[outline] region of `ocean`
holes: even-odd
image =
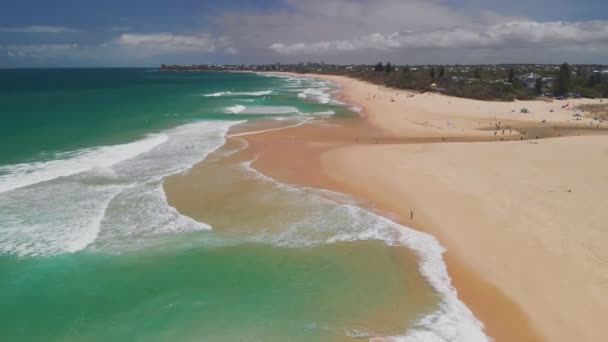
[[[243,73],[197,72],[161,72],[156,69],[34,69],[30,70],[0,70],[0,298],[0,341],[180,340],[231,341],[336,341],[391,337],[408,341],[485,341],[481,324],[455,295],[442,260],[443,249],[432,236],[409,229],[363,209],[344,195],[280,183],[251,169],[250,162],[226,163],[227,157],[236,152],[223,145],[229,129],[259,122],[281,127],[301,124],[318,117],[358,117],[347,105],[334,100],[335,85],[311,78]],[[199,162],[210,174],[196,189],[208,192],[212,203],[207,211],[186,217],[169,205],[163,186],[169,176],[187,172]]]

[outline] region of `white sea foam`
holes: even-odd
[[[296,107],[290,106],[250,106],[236,105],[234,106],[228,107],[224,110],[228,113],[238,114],[261,115],[270,115],[293,114],[302,114]]]
[[[251,167],[253,160],[240,165],[262,180],[272,184],[280,190],[295,193],[294,201],[309,209],[310,215],[302,215],[300,219],[283,228],[279,234],[263,232],[253,238],[254,241],[274,244],[285,247],[300,247],[360,240],[380,240],[391,246],[399,245],[408,247],[419,255],[419,270],[442,299],[436,311],[420,319],[402,336],[373,339],[371,340],[408,341],[491,341],[485,334],[483,325],[464,304],[458,299],[456,289],[452,286],[442,254],[446,251],[433,236],[398,224],[385,217],[377,215],[345,201],[343,195],[328,196],[329,190],[318,191],[282,183],[264,175]],[[327,228],[327,223],[331,221],[332,229]]]
[[[0,207],[2,211],[0,218],[0,254],[10,254],[20,256],[41,256],[69,252],[75,252],[91,244],[98,235],[101,221],[109,201],[123,188],[119,186],[83,186],[78,183],[61,181],[44,183],[3,194],[0,198]]]
[[[208,225],[180,215],[176,210],[168,205],[162,187],[164,177],[187,169],[224,144],[224,137],[230,126],[239,122],[225,122],[210,121],[185,125],[163,132],[164,142],[142,153],[133,154],[119,146],[109,154],[114,155],[121,151],[126,153],[119,161],[107,167],[98,167],[67,176],[33,184],[0,194],[0,207],[2,211],[0,218],[0,255],[7,254],[19,256],[43,256],[64,253],[72,253],[87,248],[111,252],[143,247],[173,233],[210,229]],[[105,151],[114,147],[98,148]]]
[[[67,240],[66,242],[65,251],[72,253],[79,251],[85,248],[95,241],[99,234],[101,227],[101,223],[105,216],[109,204],[120,191],[116,191],[112,196],[108,196],[107,200],[104,201],[100,207],[97,215],[93,216],[90,221],[87,227],[85,227],[76,239]]]
[[[119,145],[98,147],[85,149],[69,153],[64,153],[56,155],[54,160],[39,162],[17,164],[0,166],[0,193],[51,180],[61,177],[68,176],[98,168],[106,168],[146,152],[161,144],[166,142],[168,138],[166,134],[159,134],[157,135],[152,135],[142,140],[127,144]]]
[[[361,113],[363,110],[363,108],[359,106],[352,106],[351,105],[350,110],[354,112]]]
[[[246,109],[248,107],[241,105],[234,105],[236,106],[231,106],[226,108],[225,110],[227,113],[231,113],[236,114],[240,113]]]
[[[273,90],[264,90],[264,91],[242,92],[230,92],[232,91],[219,92],[203,95],[206,97],[212,97],[233,96],[263,96],[272,94]]]
[[[209,97],[220,97],[231,93],[229,92],[215,92],[217,93],[207,94],[202,96]]]
[[[325,87],[319,88],[308,88],[298,94],[298,97],[304,99],[309,99],[319,103],[324,104],[330,103],[331,99],[331,95],[326,92],[331,89]]]
[[[335,111],[331,110],[327,110],[325,111],[324,111],[312,113],[313,115],[328,116],[334,115],[336,114]]]

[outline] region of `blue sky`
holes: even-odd
[[[231,1],[157,0],[107,1],[71,0],[39,1],[31,0],[0,0],[0,67],[93,66],[155,66],[161,63],[258,63],[316,61],[351,63],[372,63],[378,60],[391,60],[397,63],[492,63],[505,62],[558,63],[565,60],[574,63],[608,63],[608,1],[590,0],[586,1],[542,0],[531,1],[431,0],[239,0]]]

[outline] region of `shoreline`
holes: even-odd
[[[460,153],[465,153],[472,146],[487,144],[489,149],[506,144],[534,146],[540,143],[559,141],[563,139],[542,139],[563,136],[594,135],[606,135],[607,122],[600,130],[587,130],[585,126],[593,120],[585,118],[581,122],[572,120],[574,111],[570,108],[556,108],[567,101],[551,103],[541,101],[509,102],[489,102],[452,98],[435,94],[412,105],[406,102],[409,97],[403,96],[405,92],[369,84],[356,80],[332,76],[295,74],[299,77],[314,77],[339,83],[341,90],[339,96],[345,102],[364,108],[364,131],[374,129],[373,135],[385,137],[386,141],[380,138],[380,146],[374,146],[373,140],[360,144],[346,138],[340,143],[324,143],[324,150],[303,152],[296,149],[296,143],[281,151],[269,150],[264,147],[257,149],[266,153],[283,156],[274,161],[261,158],[252,166],[278,180],[332,189],[355,196],[369,209],[377,209],[386,216],[402,218],[397,222],[435,235],[448,250],[444,257],[454,284],[463,300],[484,323],[489,334],[497,341],[509,341],[568,340],[567,336],[584,340],[594,340],[583,331],[586,325],[579,320],[576,333],[556,324],[532,317],[530,313],[530,303],[505,289],[501,282],[494,281],[460,251],[460,247],[434,218],[437,214],[429,212],[430,201],[416,210],[416,222],[408,222],[409,210],[402,210],[403,203],[414,202],[419,190],[412,189],[412,194],[402,194],[397,198],[387,198],[382,194],[374,194],[357,188],[372,188],[382,185],[378,180],[371,182],[368,174],[348,179],[352,171],[375,163],[360,157],[361,153],[373,155],[384,149],[400,145],[391,141],[401,137],[391,124],[396,122],[394,106],[400,105],[408,109],[418,110],[421,106],[434,121],[445,120],[446,116],[441,112],[436,118],[428,108],[438,104],[435,98],[463,101],[464,112],[449,116],[462,130],[454,129],[452,125],[419,129],[415,127],[414,134],[419,138],[430,139],[439,144],[403,144],[407,146],[440,146],[458,144],[455,140],[467,143]],[[344,168],[331,170],[319,162],[325,177],[335,176],[329,181],[319,181],[320,175],[309,176],[314,173],[314,167],[304,168],[302,161],[293,161],[294,166],[286,166],[289,153],[305,155],[308,161],[315,158],[335,164],[342,153],[351,149],[357,157],[342,163]],[[500,142],[502,134],[495,138],[491,132],[479,131],[479,126],[495,122],[508,123],[515,122],[529,132],[518,132],[514,142]],[[387,100],[397,92],[397,102],[361,101],[367,97],[361,91],[385,91],[376,98],[383,97]],[[306,130],[305,126],[288,132],[292,141],[299,133],[302,137],[315,135],[319,128]],[[513,107],[523,104],[535,110],[528,116],[515,113],[516,120],[512,119]],[[400,186],[399,182],[393,182],[381,188],[386,192]],[[499,111],[500,115],[489,115],[484,112],[484,105]],[[410,134],[411,122],[401,123],[402,133]],[[475,105],[480,104],[480,108],[473,107],[473,114],[465,112],[469,101]],[[399,163],[388,163],[378,168],[397,168]],[[294,168],[291,172],[276,172],[276,168]],[[323,143],[307,142],[313,150],[315,144],[323,147]],[[387,155],[384,159],[390,160],[401,153]],[[384,177],[399,179],[400,175],[390,174]],[[422,179],[418,177],[417,181],[428,183],[433,179]],[[382,115],[393,115],[389,120],[382,120]],[[405,118],[415,122],[418,117],[415,112],[412,118]],[[267,135],[259,139],[281,139]],[[594,100],[579,100],[574,103],[588,103]],[[555,316],[547,312],[541,312],[540,315]],[[498,143],[482,143],[481,139]],[[361,132],[355,130],[349,134],[356,135]],[[366,147],[377,150],[362,151]],[[359,89],[352,89],[353,82]],[[602,286],[596,279],[595,286]],[[558,317],[568,314],[562,311]],[[331,155],[330,150],[339,151]],[[541,140],[536,141],[536,133]],[[496,239],[503,233],[497,233]],[[531,137],[530,129],[535,135]],[[595,310],[603,310],[596,306]],[[585,150],[571,153],[576,154]]]
[[[374,135],[386,134],[364,121],[354,127],[342,127],[338,130],[323,126],[315,126],[311,124],[276,132],[271,132],[243,137],[248,141],[250,153],[261,155],[251,166],[260,172],[280,182],[315,188],[326,189],[349,195],[358,201],[358,205],[378,215],[387,217],[398,224],[424,232],[433,234],[432,230],[420,225],[419,219],[414,226],[400,212],[368,195],[357,191],[351,186],[338,180],[331,179],[322,164],[322,156],[330,150],[355,144],[349,137],[372,130]],[[514,302],[463,264],[460,259],[449,251],[442,255],[452,281],[452,285],[456,287],[460,298],[485,325],[484,331],[497,341],[539,341],[538,335],[530,326],[525,316]],[[497,316],[493,309],[500,308],[501,314]]]
[[[457,160],[445,165],[441,162],[440,158],[447,158],[452,152],[450,147],[458,147],[457,153],[464,155],[468,154],[473,149],[480,148],[485,152],[481,154],[485,160],[487,154],[503,153],[505,157],[512,155],[513,161],[517,160],[522,152],[521,146],[549,145],[543,153],[523,151],[530,154],[528,164],[534,164],[535,159],[551,153],[564,154],[569,158],[574,158],[580,154],[582,158],[581,164],[586,163],[593,163],[601,153],[601,146],[608,141],[603,137],[572,137],[568,138],[542,140],[538,141],[485,143],[479,142],[464,144],[459,143],[406,145],[409,147],[399,150],[399,145],[363,146],[351,146],[343,147],[327,152],[322,156],[325,172],[336,181],[340,181],[346,184],[346,193],[357,193],[360,197],[384,203],[380,205],[391,212],[396,213],[403,219],[408,215],[408,210],[403,209],[403,203],[411,200],[415,204],[416,220],[408,224],[414,228],[432,233],[449,249],[445,256],[448,269],[456,287],[461,294],[463,299],[486,325],[488,331],[498,340],[536,340],[541,339],[552,340],[597,340],[600,336],[605,337],[607,332],[602,332],[602,325],[594,317],[601,317],[601,313],[605,313],[607,308],[601,301],[602,288],[607,289],[604,285],[605,277],[600,276],[605,269],[601,262],[604,256],[594,247],[593,252],[589,252],[583,247],[595,239],[607,239],[604,234],[596,232],[597,224],[577,215],[562,215],[565,221],[586,222],[590,227],[580,226],[582,238],[567,237],[575,241],[565,241],[559,243],[571,243],[581,250],[570,251],[562,249],[559,253],[570,253],[569,258],[565,258],[561,255],[555,253],[556,246],[551,246],[552,240],[561,234],[559,230],[550,234],[546,237],[533,235],[527,237],[525,232],[518,231],[517,241],[524,243],[531,238],[538,239],[539,243],[550,244],[542,253],[530,254],[526,256],[539,260],[537,264],[555,271],[570,261],[567,259],[582,258],[573,262],[567,273],[572,280],[576,279],[582,282],[574,293],[583,293],[584,297],[572,299],[567,305],[557,306],[552,310],[550,306],[545,310],[534,306],[532,298],[525,293],[530,289],[524,287],[518,291],[516,286],[502,284],[513,281],[505,279],[506,274],[498,274],[488,277],[492,267],[486,267],[480,266],[480,260],[493,257],[491,248],[487,249],[488,253],[484,254],[463,252],[463,248],[476,248],[475,244],[462,243],[480,233],[472,229],[461,231],[457,234],[452,232],[451,222],[437,219],[438,215],[429,210],[436,202],[435,198],[430,198],[424,202],[417,201],[416,197],[421,196],[429,191],[428,186],[439,182],[429,176],[442,178],[446,176],[442,168],[459,166],[467,172],[472,171],[467,163],[479,163],[479,168],[487,168],[489,163],[480,162],[480,157],[464,162]],[[421,182],[424,186],[416,187],[399,180],[400,176],[394,172],[384,172],[380,178],[371,179],[375,171],[360,165],[376,165],[379,170],[403,167],[404,163],[409,164],[410,160],[400,156],[414,153],[419,163],[429,163],[424,154],[435,153],[433,149],[440,149],[445,148],[448,152],[433,160],[435,167],[430,169],[426,167],[419,176],[415,176],[410,183]],[[386,102],[374,108],[375,103],[365,102],[352,98],[352,83],[356,83],[354,87],[366,87],[365,83],[360,81],[339,79],[328,77],[334,81],[340,81],[344,95],[349,102],[353,102],[365,109],[373,123],[382,125],[391,134],[395,133],[394,127],[399,125],[394,117],[389,120],[385,120],[380,115],[389,116],[393,102]],[[529,333],[516,338],[512,335],[507,338],[514,328],[512,324],[505,322],[505,312],[496,312],[496,305],[511,308],[513,313],[511,320],[518,316],[520,320],[518,329],[529,320],[531,324]],[[474,137],[476,122],[467,124],[459,115],[468,120],[472,116],[467,113],[457,113],[450,118],[465,128],[460,132],[455,132],[447,127],[438,133],[447,136],[451,133],[456,136],[464,133],[470,137]],[[504,300],[496,300],[494,304],[490,305],[479,298],[480,289],[472,284],[467,284],[475,275],[488,286],[481,286],[489,291],[493,287]],[[534,280],[539,283],[538,296],[544,294],[540,284],[547,285],[544,291],[552,294],[544,296],[546,300],[558,300],[560,291],[567,294],[568,288],[556,286],[552,288],[549,282],[551,278]],[[578,122],[568,122],[573,112],[564,110],[552,110],[551,117],[554,124],[566,126],[574,124],[581,126]],[[503,115],[494,117],[485,115],[477,108],[473,108],[475,120],[509,120],[511,115],[505,108],[497,108],[496,111],[502,110]],[[467,189],[458,189],[463,195],[446,200],[442,208],[448,210],[460,201],[465,201],[471,196]],[[577,314],[585,314],[585,318],[577,319],[567,323],[561,321],[570,316],[564,309],[578,307]],[[533,117],[525,118],[527,123],[545,126],[546,122],[538,122],[540,117],[546,121],[546,114],[540,112],[537,116],[533,111]],[[410,110],[425,109],[425,105],[436,105],[436,101],[423,103],[419,102],[412,105],[400,103]],[[529,181],[540,181],[544,176],[541,171],[529,180],[526,174],[518,174],[522,179]],[[397,91],[367,84],[371,91],[379,89],[386,92],[380,96],[387,97],[387,93],[392,93]],[[601,196],[601,191],[597,190],[589,195],[581,194],[581,199],[587,200]],[[590,271],[588,275],[576,271],[577,265],[582,261]],[[528,205],[550,213],[556,209],[539,207],[535,201],[529,201]],[[424,131],[416,130],[413,134],[423,134],[434,135],[438,132],[434,128]],[[515,277],[525,279],[515,279],[515,282],[525,282],[526,272],[527,267],[522,267],[525,273],[514,274]],[[490,106],[503,107],[513,105],[510,103],[486,103],[479,107]],[[530,107],[535,108],[546,106],[543,102],[534,101],[525,103]],[[516,234],[509,231],[495,231],[496,238]],[[556,165],[549,165],[550,159],[539,166],[540,170],[550,170]],[[445,190],[446,184],[435,187],[435,192],[447,195]],[[503,262],[507,263],[517,255],[511,252],[507,252]],[[460,172],[451,182],[459,182],[461,177],[466,179],[466,173]],[[495,213],[508,217],[514,215],[508,211],[495,210]],[[401,174],[407,170],[414,173],[418,167],[412,165],[403,170]],[[352,176],[353,170],[365,169],[360,176]],[[560,174],[559,181],[569,181],[568,174]],[[474,216],[484,211],[476,210],[468,210],[469,215]],[[393,149],[382,158],[378,157],[385,149]],[[587,133],[605,135],[606,131],[590,131]],[[598,175],[592,173],[588,176],[599,182]],[[592,288],[595,296],[590,296],[584,292]],[[586,186],[585,182],[570,182],[582,187]],[[588,149],[594,149],[595,156],[586,154]],[[464,103],[469,102],[474,105],[480,101],[460,100]],[[504,164],[501,171],[509,169],[509,163]],[[391,192],[401,192],[394,196],[386,196]],[[514,183],[520,180],[511,177],[509,181]],[[441,95],[431,94],[432,97],[447,98]],[[506,196],[505,201],[511,201],[515,194],[510,197]],[[491,239],[484,239],[482,243],[492,243]],[[580,135],[581,131],[572,131],[573,135]],[[606,164],[594,165],[596,170]],[[569,146],[577,144],[581,146],[573,149]],[[593,120],[584,119],[583,125]],[[594,101],[588,100],[576,101],[586,103]],[[401,124],[402,129],[407,128],[408,124]],[[543,305],[540,301],[536,301],[536,306]],[[375,193],[368,188],[379,189]],[[347,158],[340,160],[343,156],[349,154]],[[464,233],[468,233],[463,237],[457,236]],[[549,197],[549,202],[557,200]],[[528,272],[536,272],[532,267]],[[576,302],[584,300],[584,305]],[[570,324],[567,328],[560,324]],[[557,314],[551,313],[555,310],[559,310]],[[584,312],[593,311],[595,315]],[[584,284],[588,280],[593,284]],[[534,214],[526,213],[533,218]],[[488,184],[492,184],[494,180],[490,180]],[[589,211],[589,215],[597,214]],[[406,129],[402,132],[412,132]],[[500,163],[498,158],[494,163]],[[521,225],[527,225],[524,220]],[[606,186],[605,180],[601,185]],[[469,208],[462,208],[463,212]],[[393,124],[387,127],[386,123]],[[570,148],[574,150],[566,152]],[[595,303],[599,299],[601,303]],[[465,217],[463,221],[468,222]],[[350,89],[343,89],[350,86]],[[556,229],[560,227],[550,227]],[[484,175],[483,170],[480,174]]]
[[[403,209],[403,203],[415,203],[416,191],[394,199],[377,193],[371,193],[366,188],[382,185],[376,179],[373,183],[366,174],[361,177],[351,177],[350,171],[361,168],[360,153],[367,158],[381,150],[404,146],[454,145],[453,140],[475,142],[468,145],[484,144],[499,145],[495,143],[477,143],[476,141],[491,141],[508,138],[497,137],[491,130],[479,131],[482,126],[490,127],[498,121],[500,126],[512,125],[517,134],[509,140],[535,139],[525,135],[525,130],[538,128],[542,137],[558,137],[559,129],[549,127],[539,120],[540,116],[535,113],[531,118],[521,117],[503,122],[498,116],[481,116],[485,108],[478,108],[475,113],[448,118],[443,127],[438,123],[446,121],[446,116],[424,107],[430,99],[421,97],[424,101],[417,101],[412,105],[404,102],[410,99],[408,92],[398,91],[369,84],[359,81],[332,76],[296,74],[292,76],[325,79],[341,85],[339,96],[348,102],[364,108],[364,118],[355,122],[333,118],[325,119],[331,125],[324,125],[308,122],[296,126],[234,135],[247,141],[247,154],[260,156],[250,165],[263,174],[281,182],[332,190],[351,195],[360,200],[360,206],[392,219],[398,223],[435,236],[448,250],[444,257],[452,283],[458,291],[459,297],[485,325],[485,332],[498,341],[534,341],[548,339],[546,332],[538,327],[523,308],[521,301],[508,294],[497,284],[458,250],[458,245],[448,238],[428,210],[424,209],[428,204],[415,209],[416,215],[414,222],[408,221],[408,210]],[[402,120],[394,115],[395,107],[405,104],[409,109],[420,110],[434,121],[421,124],[419,115]],[[579,125],[567,121],[568,113],[560,113],[562,121],[558,124],[566,128],[564,135],[597,134],[597,130],[589,132]],[[385,91],[373,101],[362,94],[356,95],[356,91],[344,88],[349,83],[356,83],[369,93],[380,90]],[[356,153],[358,157],[351,160],[343,159],[350,153]],[[387,120],[383,112],[392,112],[393,117]],[[391,101],[392,93],[399,97],[397,101]],[[228,132],[226,139],[227,144],[233,139]],[[512,142],[508,144],[537,143],[536,142]],[[431,98],[432,105],[437,105],[437,98]],[[516,125],[524,128],[523,132],[517,131]],[[403,137],[404,132],[414,137]],[[376,161],[364,164],[373,166]],[[384,192],[392,189],[383,186]],[[505,110],[503,115],[513,112]],[[401,184],[390,184],[393,188]],[[442,95],[429,94],[438,98]],[[433,142],[439,144],[419,144]],[[397,155],[391,153],[389,159]],[[393,175],[388,178],[400,178]]]

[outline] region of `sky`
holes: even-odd
[[[353,63],[371,64],[381,61],[399,64],[482,64],[505,63],[563,63],[608,64],[608,0],[336,0],[197,0],[0,0],[0,68],[38,67],[157,66],[161,64],[243,64],[317,62],[348,64]]]

